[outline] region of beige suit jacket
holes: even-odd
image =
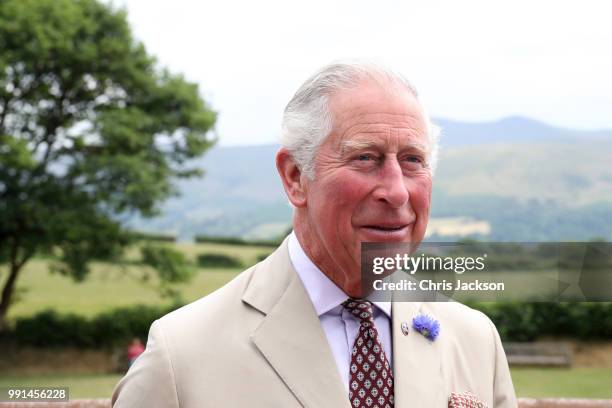
[[[347,392],[342,383],[330,348],[312,303],[290,261],[286,241],[267,259],[242,273],[219,290],[155,321],[150,329],[146,350],[136,361],[115,389],[112,399],[115,408],[274,407],[350,408]],[[449,393],[471,391],[489,407],[514,408],[517,404],[506,358],[497,332],[491,321],[483,314],[457,303],[398,303],[392,305],[393,366],[396,408],[447,407]],[[413,330],[404,336],[400,327],[402,322],[409,322],[420,313],[429,314],[440,322],[441,330],[438,338],[432,343]]]

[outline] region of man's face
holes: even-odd
[[[426,122],[422,110],[413,95],[402,89],[387,91],[376,84],[364,83],[361,87],[340,92],[330,98],[330,107],[334,120],[334,129],[317,151],[314,181],[306,181],[306,245],[318,266],[339,286],[352,296],[360,296],[360,242],[420,242],[425,233],[429,213],[432,179],[426,163],[429,150]]]

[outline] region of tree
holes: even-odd
[[[95,259],[109,259],[119,256],[129,241],[129,234],[119,220],[133,214],[154,215],[162,201],[176,193],[172,183],[178,178],[197,176],[199,171],[188,168],[187,161],[204,153],[215,141],[209,136],[217,116],[201,98],[196,85],[159,67],[141,44],[133,38],[124,11],[94,0],[0,0],[0,265],[5,264],[8,275],[4,281],[0,302],[0,330],[6,326],[6,316],[19,274],[25,264],[37,253],[55,253],[59,258],[59,271],[78,280],[86,278],[89,262]]]

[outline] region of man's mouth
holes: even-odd
[[[361,227],[361,240],[365,242],[401,242],[409,239],[411,232],[411,223],[388,223],[383,224],[375,224],[365,225]]]
[[[407,214],[403,216],[390,216],[382,215],[369,217],[361,220],[355,223],[358,231],[360,242],[406,242],[411,240],[414,226],[417,220],[416,214]]]
[[[372,229],[382,231],[397,231],[401,230],[407,226],[409,224],[406,224],[402,225],[391,226],[383,225],[369,225],[363,227],[365,228]]]

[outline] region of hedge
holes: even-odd
[[[205,235],[196,235],[194,238],[195,242],[200,243],[211,243],[244,246],[269,247],[275,247],[279,246],[282,240],[246,240],[241,238],[235,237],[207,236]]]
[[[200,267],[209,267],[228,268],[241,267],[243,266],[242,262],[238,259],[234,257],[225,254],[217,253],[207,253],[198,255],[197,262]]]
[[[163,307],[139,305],[135,306],[115,309],[98,315],[91,319],[73,314],[60,314],[51,310],[41,312],[31,317],[17,319],[12,335],[19,344],[40,347],[72,346],[84,348],[99,348],[123,345],[135,336],[146,341],[150,325],[158,318],[181,306],[179,304]]]
[[[148,233],[144,232],[132,232],[132,238],[136,240],[143,241],[169,242],[173,243],[177,241],[177,237],[175,235],[167,234]]]
[[[583,303],[569,302],[557,303],[535,302],[509,302],[487,303],[482,302],[469,305],[487,314],[495,324],[503,341],[532,341],[544,336],[551,337],[565,337],[585,340],[598,339],[605,339],[612,340],[612,303]]]
[[[45,347],[68,346],[87,348],[111,347],[117,345],[125,345],[130,339],[137,337],[146,340],[150,325],[156,319],[180,306],[174,305],[165,307],[145,306],[137,306],[112,310],[90,319],[72,314],[59,314],[53,311],[45,311],[28,318],[19,318],[11,335],[21,345]],[[612,339],[612,303],[476,303],[469,305],[482,311],[492,319],[504,341],[533,341],[540,337],[560,337],[586,340],[597,339]]]

